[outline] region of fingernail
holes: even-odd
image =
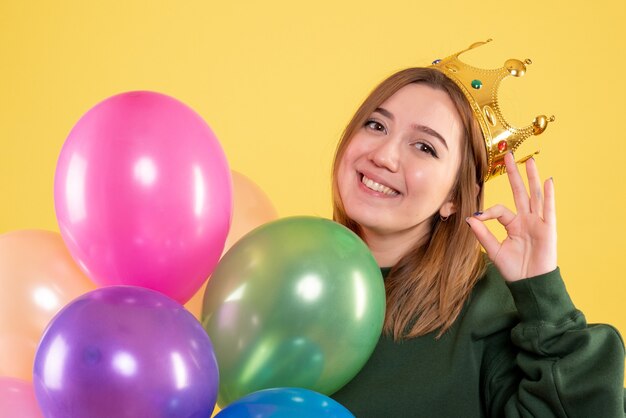
[[[466,217],[465,220],[468,224],[469,226],[469,221],[470,217]]]
[[[554,184],[554,180],[553,177],[550,177],[550,181]]]
[[[474,213],[473,216],[479,216],[483,214],[483,213],[482,211],[478,211]]]

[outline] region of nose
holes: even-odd
[[[377,166],[386,169],[392,172],[397,172],[399,167],[400,150],[399,149],[399,141],[395,141],[391,138],[388,138],[369,152],[368,158]]]

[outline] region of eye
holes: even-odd
[[[431,155],[435,158],[439,158],[434,148],[428,144],[424,142],[419,141],[419,142],[414,143],[413,146],[422,152],[427,153]]]
[[[381,123],[377,121],[372,119],[368,119],[364,124],[364,127],[367,129],[384,133],[386,133],[386,130],[385,126]]]

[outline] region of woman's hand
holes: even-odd
[[[507,172],[514,198],[517,214],[502,205],[497,205],[485,210],[482,214],[476,214],[466,220],[489,257],[507,281],[514,281],[539,275],[552,271],[557,267],[556,232],[556,221],[554,195],[554,184],[551,178],[545,181],[542,191],[539,175],[534,159],[530,159],[525,163],[530,192],[529,196],[512,154],[508,153],[505,157]],[[497,219],[506,229],[507,237],[500,243],[483,222],[491,219]]]

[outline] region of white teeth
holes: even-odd
[[[386,195],[394,196],[400,193],[386,186],[376,182],[370,179],[363,175],[361,180],[363,184],[372,190],[382,193]]]

